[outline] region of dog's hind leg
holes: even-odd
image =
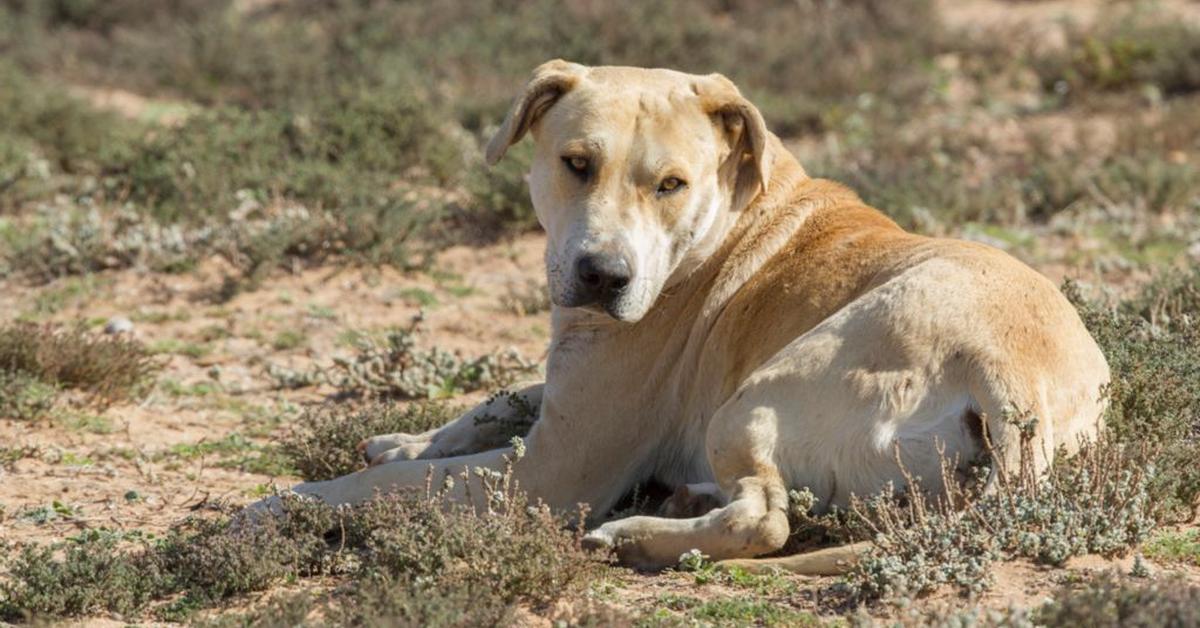
[[[777,435],[778,417],[772,408],[759,404],[749,395],[721,406],[710,422],[706,434],[708,458],[723,496],[729,497],[726,504],[700,516],[682,519],[638,516],[607,522],[584,537],[585,544],[594,548],[613,547],[621,561],[642,568],[660,568],[675,565],[682,554],[694,549],[716,560],[757,556],[781,549],[789,536],[787,489],[774,461],[773,452]]]
[[[537,418],[542,399],[543,384],[539,383],[518,389],[514,392],[495,395],[448,424],[420,434],[408,434],[400,433],[381,435],[365,439],[357,447],[371,466],[403,460],[442,458],[475,453],[504,446],[514,434],[527,432]]]
[[[871,545],[869,541],[865,541],[846,545],[833,547],[792,555],[768,558],[732,559],[719,561],[716,566],[724,568],[738,568],[750,573],[761,574],[777,570],[802,575],[824,576],[841,575],[847,573],[855,566],[862,555]]]
[[[641,568],[654,569],[675,565],[682,555],[694,549],[715,559],[760,555],[782,548],[788,536],[789,530],[786,514],[787,494],[780,480],[768,477],[747,477],[737,481],[730,504],[698,517],[679,519],[643,516],[635,516],[606,523],[584,537],[585,546],[594,549],[613,548],[622,562]]]

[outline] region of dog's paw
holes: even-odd
[[[612,550],[615,546],[615,539],[611,533],[605,530],[602,526],[587,533],[581,540],[582,548],[588,551],[599,552],[607,552]]]
[[[725,504],[725,500],[717,484],[713,483],[687,484],[679,486],[670,498],[665,500],[659,509],[659,515],[668,518],[689,518],[701,516]]]
[[[369,466],[375,466],[400,461],[414,460],[426,458],[437,457],[430,454],[433,447],[432,443],[425,442],[402,445],[383,452],[374,457],[369,460]]]
[[[246,506],[234,516],[237,522],[243,524],[256,524],[268,519],[278,519],[287,514],[289,503],[293,504],[299,501],[322,501],[323,497],[317,491],[318,483],[300,483],[288,489],[283,489]]]
[[[364,460],[371,463],[380,456],[396,448],[423,444],[428,445],[429,439],[421,435],[416,435],[400,433],[395,433],[366,438],[358,443],[357,450]]]
[[[613,521],[605,524],[587,533],[581,540],[581,544],[585,550],[601,552],[611,552],[621,564],[641,570],[656,570],[669,566],[653,559],[645,545],[646,539],[638,537],[622,526],[620,521]]]
[[[242,510],[233,515],[231,523],[234,527],[250,527],[260,525],[270,520],[281,518],[286,512],[284,501],[284,495],[290,494],[285,492],[271,495],[245,506]]]

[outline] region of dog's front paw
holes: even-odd
[[[612,552],[620,563],[637,569],[648,570],[656,570],[668,566],[653,559],[645,545],[646,539],[638,536],[623,526],[621,521],[611,521],[587,533],[581,540],[583,548],[590,551]]]
[[[373,464],[375,459],[394,449],[402,447],[428,445],[431,440],[421,435],[397,433],[374,436],[364,439],[358,443],[357,450],[364,460]]]
[[[607,552],[612,550],[615,545],[615,540],[610,531],[606,531],[602,526],[587,533],[581,540],[582,548],[588,551],[599,552]]]
[[[369,460],[369,466],[376,466],[393,462],[441,457],[434,452],[435,447],[433,443],[427,442],[402,445],[383,452],[374,457]]]
[[[316,489],[317,483],[300,483],[288,489],[283,489],[246,506],[235,516],[239,523],[252,524],[260,522],[266,519],[278,519],[287,514],[289,502],[294,503],[298,501],[307,500],[319,501],[323,499]]]
[[[698,517],[724,505],[725,501],[718,486],[714,483],[688,484],[679,486],[671,497],[664,501],[659,510],[659,515],[668,518],[689,518]]]
[[[236,527],[260,525],[266,521],[281,518],[286,514],[284,503],[286,493],[277,493],[259,500],[248,505],[234,515],[232,524]]]

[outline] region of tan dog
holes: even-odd
[[[538,68],[490,145],[486,156],[492,164],[529,131],[536,140],[530,183],[534,206],[548,237],[545,263],[555,308],[546,382],[519,392],[541,410],[514,471],[520,487],[564,511],[584,501],[603,514],[637,482],[653,479],[715,501],[716,508],[691,518],[634,517],[606,522],[587,536],[592,545],[615,545],[622,559],[647,568],[671,565],[692,548],[718,559],[751,557],[779,550],[788,537],[787,488],[809,487],[823,508],[905,483],[895,455],[933,491],[940,487],[940,445],[948,456],[967,461],[980,452],[984,427],[1002,457],[1017,456],[1017,428],[1005,419],[1015,412],[1033,413],[1035,463],[1044,470],[1057,447],[1073,448],[1098,430],[1109,368],[1075,311],[1048,280],[999,250],[973,243],[911,235],[837,183],[810,178],[730,81],[719,75],[698,76],[657,69],[595,67],[552,61]],[[378,436],[362,445],[372,467],[331,481],[300,484],[294,490],[338,504],[366,500],[382,489],[423,486],[430,466],[437,475],[473,466],[500,470],[511,451],[474,419],[509,410],[498,401],[428,434]],[[799,571],[837,570],[826,553],[782,563]]]

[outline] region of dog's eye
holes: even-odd
[[[661,182],[658,188],[658,194],[669,194],[677,191],[686,186],[686,183],[682,180],[676,177],[668,177]]]
[[[588,159],[578,156],[565,156],[562,158],[564,163],[571,172],[585,179],[588,173],[589,163]]]

